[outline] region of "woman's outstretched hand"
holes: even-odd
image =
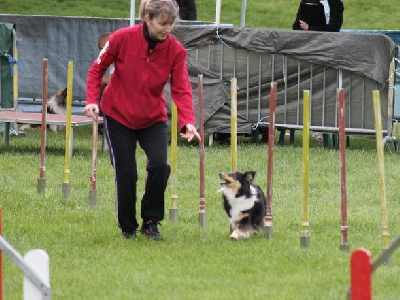
[[[190,124],[187,124],[186,127],[186,132],[183,133],[182,131],[180,134],[180,136],[185,139],[189,142],[191,142],[194,137],[195,137],[199,140],[197,141],[201,141],[201,138],[194,125]]]

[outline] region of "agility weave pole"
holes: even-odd
[[[64,180],[62,185],[62,189],[63,197],[67,199],[70,198],[70,194],[71,190],[70,185],[70,160],[69,153],[70,155],[71,132],[71,125],[72,103],[72,97],[73,75],[73,62],[69,60],[68,65],[68,72],[67,95],[67,104],[66,127],[65,153],[64,177]]]
[[[205,160],[204,137],[204,116],[203,93],[203,75],[199,73],[198,78],[198,94],[199,116],[199,132],[201,139],[199,143],[200,161],[200,191],[199,214],[199,224],[201,229],[206,229],[207,222],[206,213],[205,190]]]
[[[172,112],[171,121],[171,150],[170,163],[171,169],[170,182],[170,192],[171,206],[169,210],[169,215],[170,221],[176,223],[178,220],[178,202],[177,197],[178,199],[177,190],[177,152],[178,148],[177,141],[178,130],[177,121],[177,108],[174,102],[172,100],[171,114]]]
[[[309,227],[308,204],[309,173],[309,137],[310,133],[309,130],[310,94],[310,90],[304,90],[303,93],[303,191],[302,210],[303,208],[302,217],[300,244],[302,248],[308,248],[310,243]]]
[[[385,142],[382,135],[382,121],[381,116],[380,95],[379,90],[373,90],[373,102],[375,119],[376,141],[378,161],[378,169],[379,183],[380,199],[381,207],[380,205],[381,221],[382,239],[383,249],[387,249],[389,242],[389,235],[388,216],[386,200],[385,174],[384,171],[384,144]]]
[[[338,111],[339,133],[339,145],[340,163],[341,185],[341,238],[340,251],[349,251],[348,236],[347,208],[347,199],[346,176],[346,145],[345,122],[345,113],[344,92],[343,88],[338,89]]]
[[[96,185],[97,171],[97,155],[98,133],[98,114],[95,119],[94,121],[93,119],[92,132],[92,159],[91,174],[90,178],[89,199],[89,204],[91,208],[95,208],[97,201],[97,189]]]
[[[230,142],[231,148],[231,171],[234,172],[237,170],[237,78],[232,78],[231,81],[231,144]]]
[[[40,153],[40,160],[39,175],[37,185],[37,190],[39,194],[44,194],[46,189],[45,165],[46,163],[46,139],[47,133],[46,135],[47,125],[47,98],[48,76],[48,62],[47,58],[44,58],[42,64],[43,72],[42,81],[42,113],[41,130]]]
[[[264,221],[264,237],[269,240],[273,239],[272,238],[273,232],[273,224],[272,205],[273,183],[273,159],[274,153],[275,131],[275,115],[276,105],[277,83],[272,81],[270,95],[269,112],[268,137],[268,155],[267,178],[267,186],[266,207],[266,211]]]

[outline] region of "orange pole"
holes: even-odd
[[[46,188],[45,169],[46,147],[47,113],[47,98],[48,76],[48,60],[44,57],[42,65],[43,70],[42,87],[42,112],[41,131],[40,154],[40,164],[38,184],[38,193],[44,193]]]

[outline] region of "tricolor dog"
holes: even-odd
[[[66,115],[67,92],[67,88],[58,91],[50,97],[50,98],[47,102],[47,113],[50,114],[57,114]],[[54,132],[58,132],[62,130],[66,126],[58,125],[48,125],[49,129]],[[19,129],[24,130],[38,128],[40,128],[40,125],[34,124],[26,124],[28,125],[24,125]]]
[[[230,238],[236,240],[244,238],[249,238],[251,233],[258,233],[260,226],[264,223],[264,219],[266,206],[266,198],[261,188],[253,182],[256,172],[254,171],[248,171],[244,173],[236,171],[236,172],[227,174],[225,173],[220,173],[219,177],[222,181],[220,190],[223,194],[223,206],[230,219],[230,223],[232,231]]]

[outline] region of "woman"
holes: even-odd
[[[343,23],[343,16],[344,6],[342,0],[302,0],[299,6],[295,21],[291,27],[295,30],[305,30],[316,31],[335,32],[339,32]],[[314,132],[313,135],[319,143],[322,143],[324,139],[324,134],[320,132]]]
[[[195,0],[176,0],[177,3],[179,7],[179,13],[180,19],[185,20],[189,20],[196,21],[197,19],[197,10]]]
[[[335,32],[339,32],[343,23],[343,16],[344,6],[342,0],[302,0],[299,6],[295,21],[292,26],[294,30],[307,30],[318,31]]]
[[[166,102],[163,92],[166,84],[169,79],[172,97],[177,107],[180,136],[189,142],[195,137],[201,139],[194,125],[195,122],[191,87],[186,66],[186,52],[183,46],[170,34],[178,17],[178,8],[173,0],[147,0],[141,2],[140,13],[143,22],[137,26],[123,28],[114,32],[88,71],[86,104],[84,111],[87,116],[95,119],[100,111],[97,102],[103,76],[109,66],[114,63],[114,70],[110,82],[105,89],[101,101],[101,109],[104,115],[105,132],[115,173],[118,224],[124,238],[134,238],[139,225],[136,216],[136,195],[138,175],[135,153],[138,142],[148,159],[145,191],[141,203],[141,216],[143,220],[140,232],[151,239],[158,240],[162,238],[157,226],[164,218],[164,194],[171,169],[167,161],[167,118]]]

